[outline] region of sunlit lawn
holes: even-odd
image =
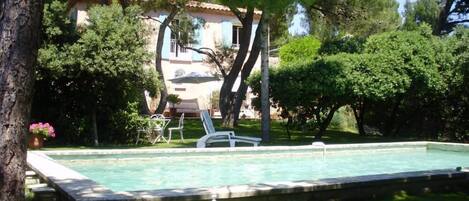
[[[128,148],[187,148],[196,146],[196,141],[205,134],[199,117],[194,119],[186,119],[184,122],[184,135],[185,141],[181,143],[178,131],[174,133],[170,144],[159,142],[152,146],[149,142],[137,145],[130,144],[124,145],[106,144],[98,147],[80,146],[46,146],[45,150],[70,149],[74,149],[93,148],[97,149]],[[304,132],[296,130],[290,131],[291,135],[291,139],[289,139],[283,122],[279,121],[272,121],[271,128],[271,141],[267,143],[263,142],[260,146],[276,146],[309,145],[313,140],[314,132]],[[330,129],[323,138],[323,140],[326,144],[347,143],[389,142],[394,141],[410,141],[416,139],[410,138],[389,138],[378,136],[362,136],[352,131],[342,131],[339,129]],[[241,135],[257,137],[261,137],[261,128],[259,120],[242,120],[237,128],[234,129],[234,130],[237,135]],[[214,122],[217,130],[233,130],[233,129],[220,128],[221,121],[215,119]],[[168,127],[172,127],[177,125],[177,120],[172,121]],[[227,144],[218,144],[217,146],[227,146]],[[243,147],[243,143],[238,145]],[[245,144],[244,146],[250,146],[249,144]]]

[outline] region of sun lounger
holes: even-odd
[[[201,138],[197,141],[197,148],[205,148],[207,144],[209,144],[217,142],[229,142],[230,146],[231,147],[235,147],[237,142],[240,142],[253,144],[253,146],[258,146],[262,139],[260,138],[241,136],[236,136],[234,131],[216,131],[208,111],[204,110],[200,112],[201,119],[206,133],[206,135]]]

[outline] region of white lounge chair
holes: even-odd
[[[240,142],[253,144],[253,146],[258,146],[262,139],[260,138],[241,136],[236,136],[234,131],[216,131],[213,125],[213,123],[209,114],[208,111],[204,110],[200,112],[201,119],[206,133],[206,135],[201,138],[197,141],[197,148],[205,148],[207,144],[209,144],[217,142],[229,142],[230,146],[231,147],[235,147],[237,142]]]

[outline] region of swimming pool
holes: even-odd
[[[329,145],[324,156],[321,148],[309,146],[287,147],[231,148],[160,150],[93,150],[61,152],[33,152],[62,168],[67,168],[72,174],[79,175],[79,181],[92,180],[94,186],[105,189],[106,194],[114,194],[134,196],[131,192],[149,192],[158,193],[189,189],[203,189],[211,191],[232,186],[248,186],[252,184],[267,184],[273,186],[289,183],[298,188],[298,184],[305,181],[320,181],[332,178],[359,178],[368,176],[375,179],[377,175],[389,175],[410,172],[422,172],[445,169],[453,171],[457,167],[469,167],[469,145],[420,142],[410,143],[388,143],[341,145]]]

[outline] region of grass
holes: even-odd
[[[185,142],[180,142],[179,132],[174,133],[170,144],[161,142],[153,145],[147,142],[139,145],[127,144],[123,145],[109,144],[104,144],[98,147],[84,146],[74,146],[52,145],[42,149],[45,150],[54,150],[77,149],[105,149],[148,148],[192,148],[196,146],[196,141],[205,134],[200,119],[185,119],[184,123],[184,134]],[[375,136],[362,136],[352,131],[349,128],[345,129],[335,128],[327,131],[322,140],[328,144],[359,143],[382,142],[408,141],[417,140],[414,138],[402,138]],[[313,140],[314,132],[309,132],[305,133],[296,130],[290,131],[291,135],[291,139],[288,138],[284,124],[280,121],[272,121],[271,126],[271,141],[267,143],[263,142],[260,146],[281,146],[304,145],[309,145]],[[221,121],[216,119],[215,118],[214,123],[217,130],[234,130],[237,135],[243,135],[247,136],[260,137],[261,129],[260,121],[256,120],[241,120],[239,126],[234,129],[225,129],[221,128]],[[173,120],[168,127],[172,127],[177,126],[177,120]],[[227,144],[221,144],[217,146],[227,146]],[[243,146],[250,146],[248,143]]]

